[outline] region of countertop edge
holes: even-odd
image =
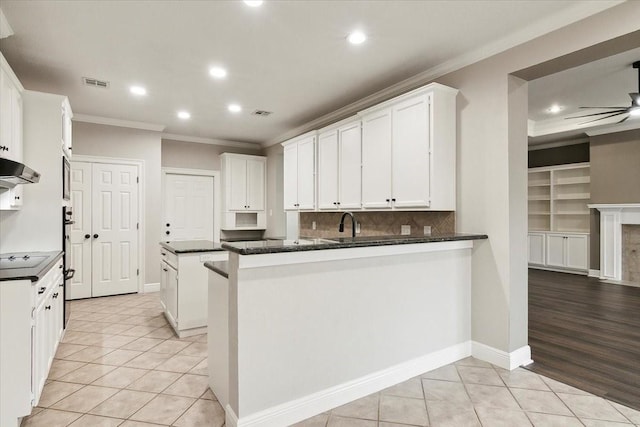
[[[488,235],[484,234],[459,234],[461,235],[439,236],[411,237],[405,238],[400,237],[387,239],[361,241],[339,242],[328,242],[311,245],[290,245],[278,247],[273,247],[239,248],[227,243],[222,244],[223,249],[242,255],[253,255],[294,252],[300,252],[322,250],[352,248],[414,244],[423,244],[453,241],[476,240],[481,240],[488,239]]]
[[[206,249],[201,248],[197,249],[193,249],[181,250],[173,248],[170,244],[166,243],[167,242],[159,241],[160,245],[165,249],[174,254],[198,253],[213,252],[220,252],[226,250],[220,246],[220,248]]]
[[[205,267],[217,273],[226,278],[228,278],[228,262],[226,261],[208,261],[204,263]]]
[[[13,277],[0,277],[0,282],[5,281],[12,281],[29,280],[32,282],[36,282],[43,278],[46,273],[61,259],[64,253],[63,251],[51,251],[57,253],[51,256],[51,258],[44,267],[39,270],[38,273],[32,274],[28,274],[20,275]]]

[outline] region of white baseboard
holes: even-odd
[[[160,283],[147,283],[145,284],[144,285],[144,293],[157,292],[161,291],[160,290]]]
[[[467,341],[391,367],[342,384],[337,385],[304,397],[275,406],[250,415],[238,418],[229,404],[225,409],[227,427],[258,427],[290,425],[349,402],[376,392],[414,377],[420,374],[454,362],[471,355],[471,341]]]
[[[531,348],[527,345],[522,347],[510,353],[494,348],[478,342],[472,341],[472,355],[474,357],[493,364],[507,370],[512,370],[520,366],[528,365],[533,362],[531,358]]]
[[[588,274],[589,277],[593,277],[600,278],[600,270],[589,269]]]

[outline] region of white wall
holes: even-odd
[[[73,122],[73,154],[128,159],[143,160],[145,172],[142,182],[144,186],[145,198],[144,203],[145,215],[143,219],[145,236],[143,242],[145,250],[145,271],[144,283],[156,283],[160,281],[159,273],[160,259],[158,242],[161,230],[161,180],[161,134],[158,132],[79,122]]]
[[[162,139],[162,166],[167,167],[210,170],[220,170],[220,154],[225,152],[256,155],[262,155],[261,151],[259,147],[255,149],[199,143],[178,141]]]

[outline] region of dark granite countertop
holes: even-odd
[[[50,252],[36,252],[22,253],[0,254],[0,257],[5,258],[12,255],[18,258],[28,255],[32,258],[41,256],[46,258],[33,267],[27,268],[10,268],[10,264],[4,262],[2,268],[0,268],[0,281],[27,280],[34,282],[39,281],[63,255],[63,251],[52,251]],[[9,268],[5,267],[9,264]]]
[[[489,237],[484,234],[476,234],[455,233],[424,236],[407,236],[403,235],[385,236],[377,236],[334,238],[321,239],[317,238],[301,238],[297,240],[270,240],[222,243],[222,248],[243,255],[249,255],[317,250],[350,248],[355,247],[378,246],[437,242],[486,239]]]
[[[175,254],[186,253],[209,252],[226,250],[221,247],[221,244],[208,240],[186,240],[184,241],[172,241],[160,242],[160,245],[164,248]]]
[[[226,278],[228,278],[228,262],[226,261],[210,261],[204,263],[204,266],[209,269],[221,275]]]

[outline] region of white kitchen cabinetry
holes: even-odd
[[[19,418],[29,415],[32,407],[37,405],[63,331],[63,283],[62,260],[58,260],[38,282],[27,280],[4,281],[0,287],[0,337],[2,344],[0,350],[0,425],[5,426],[17,427]]]
[[[266,203],[266,158],[262,156],[257,156],[227,153],[222,153],[221,158],[222,183],[223,195],[223,209],[222,230],[261,229],[266,228],[266,213],[265,209]]]
[[[0,156],[15,161],[22,162],[23,158],[23,106],[21,93],[24,89],[0,52]],[[18,185],[10,189],[0,189],[0,210],[16,210],[21,208],[24,198],[22,185]]]
[[[315,183],[316,160],[316,132],[314,131],[283,143],[284,149],[284,206],[285,210],[311,210],[315,209],[316,181]]]
[[[352,118],[319,132],[318,137],[318,208],[322,210],[361,209],[361,122]]]
[[[205,333],[208,319],[207,296],[208,271],[202,264],[207,261],[227,261],[228,256],[226,251],[175,253],[161,246],[161,273],[160,294],[161,302],[167,319],[176,333],[180,338]]]
[[[362,120],[362,206],[366,209],[410,209],[455,210],[455,113],[455,98],[458,90],[437,84],[431,84],[424,87],[371,108],[360,113]]]
[[[587,271],[588,265],[588,234],[563,234],[547,233],[546,254],[546,266],[553,268],[562,268]]]

